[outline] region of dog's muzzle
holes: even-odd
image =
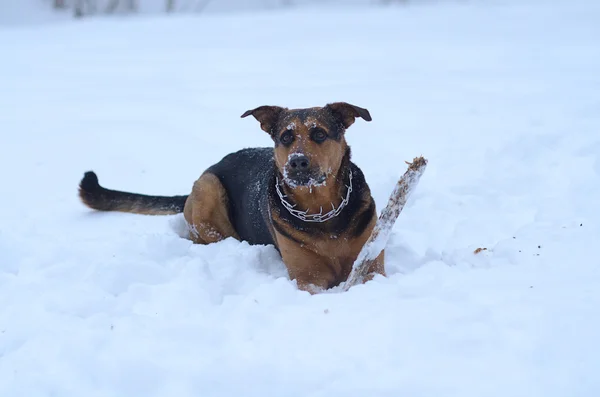
[[[327,177],[317,168],[311,167],[311,162],[309,158],[303,154],[299,153],[293,153],[288,159],[288,161],[285,166],[284,172],[284,176],[287,183],[292,186],[299,186],[318,185],[323,183]]]

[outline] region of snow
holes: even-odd
[[[600,74],[600,5],[593,1],[500,1],[385,8],[303,9],[250,14],[103,19],[0,29],[0,181],[0,396],[345,396],[497,396],[590,397],[600,395],[600,319],[600,270],[597,246],[600,236]],[[244,147],[271,145],[270,137],[255,124],[238,118],[244,110],[271,103],[292,108],[315,106],[341,100],[369,109],[374,121],[355,124],[345,133],[381,211],[405,166],[403,162],[421,154],[429,160],[428,168],[395,225],[386,252],[387,278],[378,277],[345,293],[330,292],[312,296],[295,288],[275,250],[230,240],[198,247],[180,237],[183,218],[90,212],[78,202],[77,185],[85,170],[94,169],[107,187],[151,194],[187,194],[202,171],[228,153]]]

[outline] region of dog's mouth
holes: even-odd
[[[327,174],[320,172],[298,172],[294,171],[288,172],[286,168],[283,173],[283,178],[284,182],[291,188],[300,187],[314,187],[323,186],[326,184]]]

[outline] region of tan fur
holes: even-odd
[[[192,191],[185,204],[184,211],[184,217],[190,227],[190,233],[189,238],[196,243],[201,244],[207,244],[220,241],[228,237],[232,237],[239,239],[229,218],[228,211],[228,199],[226,191],[217,177],[210,173],[204,173],[194,184]]]
[[[283,124],[294,125],[292,131],[296,138],[292,145],[288,147],[282,146],[277,147],[275,151],[275,159],[277,167],[281,170],[283,170],[290,154],[293,153],[302,152],[308,157],[312,164],[317,164],[321,172],[333,178],[338,171],[347,146],[345,139],[342,135],[340,141],[327,140],[323,143],[319,144],[310,139],[310,129],[314,126],[320,128],[326,132],[329,132],[327,126],[316,118],[311,118],[305,123],[301,122],[298,118],[287,118]],[[284,133],[287,129],[287,127],[277,133],[278,136]]]
[[[176,212],[172,210],[164,210],[152,208],[146,208],[145,206],[134,204],[131,208],[124,205],[119,208],[117,208],[113,211],[117,211],[137,214],[150,215],[169,215],[176,214]]]
[[[326,289],[345,281],[350,273],[353,264],[363,246],[371,234],[378,217],[374,216],[370,223],[358,237],[352,237],[342,233],[334,239],[324,239],[319,236],[308,236],[297,231],[292,228],[286,228],[286,231],[295,241],[275,231],[276,239],[284,262],[288,270],[290,278],[297,280],[298,288],[314,293],[319,289]],[[369,268],[369,276],[365,281],[370,280],[377,273],[385,276],[384,265],[384,252],[382,252]],[[285,225],[285,222],[280,222],[278,218],[273,219],[281,225]],[[302,241],[299,245],[297,241]]]

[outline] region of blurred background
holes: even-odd
[[[0,25],[32,23],[64,19],[116,14],[122,15],[133,14],[190,13],[209,13],[240,12],[256,10],[272,10],[299,7],[346,7],[370,5],[375,6],[407,6],[418,3],[479,2],[483,0],[0,0]],[[503,2],[503,0],[484,0],[489,3]]]

